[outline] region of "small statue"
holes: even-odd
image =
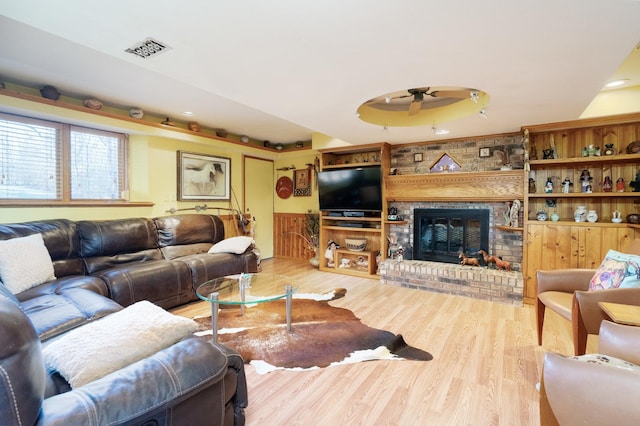
[[[570,181],[569,177],[567,177],[563,180],[562,184],[563,188],[563,193],[569,193],[570,191],[570,187],[574,184]]]
[[[554,149],[552,148],[548,148],[550,149],[543,149],[543,159],[553,159],[554,157]]]
[[[603,192],[612,192],[612,188],[613,186],[611,178],[608,176],[606,176],[603,182],[602,187]]]
[[[549,177],[546,182],[544,190],[545,193],[552,193],[553,191],[553,183],[551,177]]]
[[[536,193],[536,183],[534,178],[529,178],[528,191],[530,193]]]
[[[329,242],[326,250],[325,251],[324,256],[327,260],[327,267],[335,267],[334,258],[334,253],[338,246],[333,240],[329,240]]]
[[[616,184],[616,192],[624,192],[625,188],[625,184],[623,178],[621,177],[617,179]]]
[[[519,213],[521,204],[519,200],[517,199],[515,200],[514,200],[512,205],[510,209],[510,213],[509,217],[510,221],[510,227],[518,227],[519,225]]]
[[[633,192],[640,192],[640,169],[636,175],[636,176],[635,180],[630,182],[630,185],[633,189],[632,193]]]
[[[585,193],[588,192],[588,187],[592,186],[591,185],[591,182],[593,178],[590,176],[590,172],[586,169],[584,169],[581,174],[580,178],[581,184],[581,192]]]

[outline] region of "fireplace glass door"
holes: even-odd
[[[450,263],[459,263],[459,253],[464,253],[468,255],[475,254],[481,249],[488,250],[489,209],[414,209],[414,259]]]

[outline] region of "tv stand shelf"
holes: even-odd
[[[322,254],[331,240],[341,247],[334,251],[333,266],[328,266],[330,260],[321,255],[319,268],[324,271],[371,278],[377,278],[377,259],[379,252],[383,259],[386,255],[388,243],[386,237],[389,225],[387,221],[387,205],[385,187],[385,183],[390,166],[390,152],[389,145],[385,143],[378,143],[355,147],[351,146],[321,150],[321,170],[350,169],[374,166],[380,167],[382,171],[382,210],[378,212],[365,211],[361,217],[347,211],[347,216],[342,216],[335,212],[321,211],[320,220],[320,250]],[[367,245],[365,251],[358,252],[347,250],[345,242],[349,238],[367,238]],[[343,258],[349,266],[344,265],[340,267]]]

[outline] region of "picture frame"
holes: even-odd
[[[294,170],[294,189],[293,196],[311,196],[311,178],[312,180],[311,168],[307,168],[301,169]]]
[[[231,162],[230,158],[216,156],[205,154],[181,151],[177,151],[177,197],[178,201],[197,201],[220,200],[230,200],[231,184]]]
[[[489,147],[484,147],[479,149],[479,157],[484,158],[484,157],[488,157],[491,155]]]
[[[422,162],[423,160],[423,153],[414,153],[414,162]]]

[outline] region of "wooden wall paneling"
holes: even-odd
[[[297,234],[304,235],[304,226],[305,214],[301,213],[274,213],[274,257],[278,258],[299,259],[308,259],[313,257],[313,253],[308,250],[305,240]]]

